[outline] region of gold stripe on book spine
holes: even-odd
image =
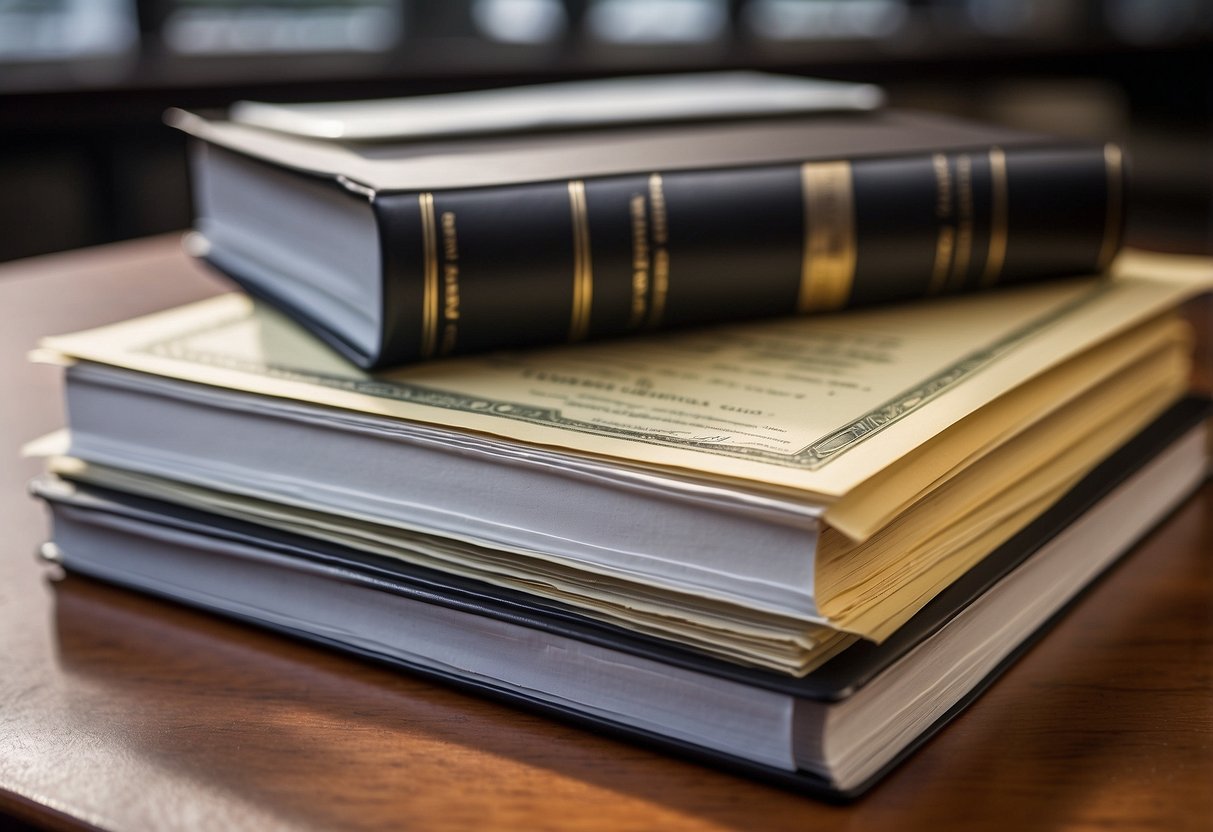
[[[575,180],[568,183],[568,189],[573,230],[574,256],[573,289],[569,341],[579,341],[585,339],[589,331],[593,284],[587,207],[584,181]]]
[[[797,309],[800,313],[841,308],[850,296],[855,273],[857,250],[853,184],[851,166],[848,161],[804,163],[801,168],[802,194],[804,206],[804,242],[801,279]]]
[[[949,283],[953,291],[963,288],[969,267],[972,247],[973,229],[972,159],[967,155],[960,155],[956,161],[956,210],[957,220],[952,272]]]
[[[936,201],[935,216],[940,222],[936,248],[936,255],[927,294],[932,295],[939,293],[945,287],[951,267],[954,252],[956,231],[951,223],[954,217],[954,207],[953,186],[948,157],[940,152],[932,155],[932,163],[936,184]]]
[[[648,322],[648,326],[654,328],[660,326],[667,300],[669,284],[668,219],[662,178],[659,173],[652,173],[648,181],[652,245],[652,295]]]
[[[1007,182],[1006,156],[1002,148],[994,147],[989,152],[989,158],[991,181],[991,198],[990,233],[986,262],[981,278],[982,286],[993,286],[999,279],[1005,259],[1008,233]]]
[[[928,290],[929,295],[938,294],[945,287],[948,272],[951,263],[955,245],[955,230],[951,225],[940,226],[936,248],[936,258],[931,280]]]
[[[433,197],[432,193],[425,192],[418,195],[423,237],[423,266],[422,334],[421,355],[427,358],[432,357],[436,349],[439,302],[438,291],[437,230]]]
[[[1118,145],[1110,143],[1104,146],[1104,158],[1107,177],[1107,208],[1103,241],[1098,260],[1098,266],[1101,271],[1109,266],[1118,248],[1120,235],[1123,194],[1123,153]]]

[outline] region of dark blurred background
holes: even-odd
[[[1160,249],[1213,251],[1213,135],[1213,3],[1202,0],[257,0],[0,0],[0,261],[185,227],[190,222],[182,138],[159,121],[166,107],[210,108],[243,98],[284,101],[382,97],[609,75],[744,67],[882,84],[895,105],[929,108],[1070,135],[1120,139],[1135,162],[1128,241]]]

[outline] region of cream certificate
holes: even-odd
[[[372,375],[357,370],[279,314],[234,294],[87,332],[47,339],[43,347],[67,359],[88,360],[189,381],[447,427],[698,477],[748,482],[757,487],[807,491],[827,501],[842,495],[943,430],[1029,379],[1169,308],[1213,282],[1213,270],[1205,260],[1135,255],[1125,259],[1112,280],[1081,279],[882,309],[726,326],[647,338],[444,361]]]

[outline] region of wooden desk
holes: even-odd
[[[222,288],[179,255],[175,239],[160,238],[0,267],[0,441],[5,459],[0,489],[0,813],[54,828],[158,829],[427,829],[476,826],[529,829],[996,829],[1212,829],[1213,816],[1213,487],[1206,485],[971,709],[862,801],[846,808],[824,805],[236,624],[78,578],[53,583],[32,554],[45,535],[44,512],[24,494],[37,463],[15,460],[17,445],[61,424],[59,377],[54,368],[26,365],[23,352],[41,335],[104,323],[210,294]]]

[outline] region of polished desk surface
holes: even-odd
[[[24,354],[39,336],[96,325],[209,295],[224,287],[181,256],[175,238],[159,238],[0,266],[0,441],[5,459],[0,488],[0,813],[52,828],[159,829],[435,829],[439,828],[680,829],[1213,829],[1213,488],[1207,483],[976,704],[860,802],[844,807],[827,805],[652,752],[314,647],[79,578],[54,579],[33,555],[46,533],[44,511],[26,496],[25,485],[39,465],[17,458],[17,445],[63,423],[57,369],[26,364]]]

